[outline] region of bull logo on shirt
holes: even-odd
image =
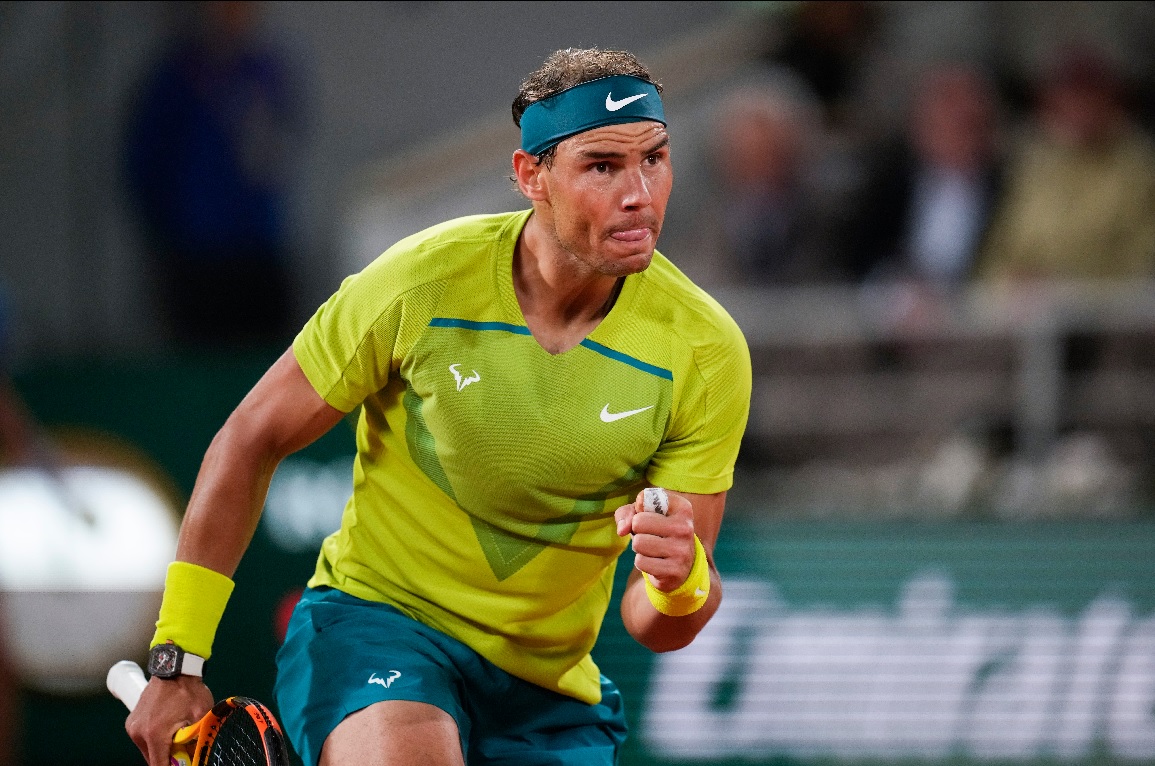
[[[461,366],[458,362],[449,366],[449,370],[455,378],[457,390],[459,392],[472,383],[480,381],[481,375],[474,369],[471,376],[465,377],[461,374],[457,368]]]

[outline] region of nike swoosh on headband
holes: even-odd
[[[611,112],[616,111],[633,102],[646,97],[649,93],[644,93],[638,94],[616,101],[612,99],[612,92],[607,94],[605,105],[606,109]]]

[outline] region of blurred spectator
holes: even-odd
[[[1134,123],[1126,107],[1126,96],[1121,77],[1104,56],[1088,50],[1066,51],[1043,79],[1036,92],[1032,124],[1008,168],[1007,193],[999,207],[979,275],[1001,291],[1011,310],[1020,313],[1034,311],[1032,284],[1049,281],[1144,280],[1155,277],[1155,145]],[[1063,338],[1061,363],[1066,374],[1092,373],[1126,360],[1130,353],[1125,337],[1078,331]]]
[[[787,24],[782,42],[772,51],[770,58],[773,63],[786,66],[801,76],[820,101],[824,118],[829,126],[841,126],[847,122],[863,59],[870,45],[875,28],[875,9],[871,4],[858,0],[841,0],[819,1],[810,0],[798,4]]]
[[[997,107],[993,85],[979,72],[964,66],[949,65],[931,69],[919,79],[902,136],[872,151],[861,205],[849,232],[851,275],[861,280],[905,283],[930,294],[949,291],[970,279],[1000,191],[1003,173],[996,138]]]
[[[824,282],[835,278],[831,228],[827,217],[818,162],[823,130],[817,103],[804,85],[786,72],[778,72],[753,84],[738,86],[722,103],[712,149],[718,210],[710,219],[719,221],[722,257],[733,277],[750,284],[793,285]]]
[[[1004,284],[1036,279],[1074,280],[1148,278],[1155,274],[1155,152],[1150,138],[1139,131],[1127,113],[1121,80],[1105,59],[1084,50],[1065,54],[1038,89],[1032,128],[1009,167],[1007,194],[998,211],[981,268],[982,277]]]
[[[28,462],[33,454],[34,436],[29,419],[23,405],[13,387],[6,370],[0,370],[0,464],[22,464]]]
[[[280,342],[286,340],[292,313],[285,218],[287,155],[298,132],[298,109],[285,59],[255,37],[258,2],[206,2],[196,4],[192,28],[183,31],[153,68],[136,104],[126,149],[127,177],[158,272],[164,314],[174,338],[181,343],[200,346],[246,342]]]
[[[9,312],[3,287],[0,284],[0,465],[11,464],[24,464],[30,462],[34,454],[35,431],[27,412],[11,381],[9,338]]]

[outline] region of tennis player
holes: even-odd
[[[230,417],[207,451],[183,524],[153,641],[150,683],[126,727],[152,766],[165,766],[172,732],[205,712],[213,698],[200,677],[242,553],[254,533],[270,478],[280,459],[317,438],[359,407],[352,494],[340,530],[327,539],[278,657],[277,707],[294,747],[306,764],[519,764],[614,764],[626,734],[621,696],[590,657],[611,597],[615,563],[632,538],[634,567],[620,609],[630,635],[655,652],[677,649],[690,643],[718,608],[722,588],[712,557],[749,404],[751,373],[745,339],[726,312],[655,250],[674,177],[660,86],[629,52],[569,49],[556,52],[524,82],[512,108],[523,142],[512,158],[513,177],[531,210],[453,220],[405,238],[338,288]],[[648,485],[669,489],[668,513],[644,513],[640,491]]]

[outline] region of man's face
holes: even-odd
[[[557,147],[552,167],[541,169],[544,198],[540,211],[551,221],[559,246],[600,275],[617,276],[640,272],[649,266],[661,228],[672,185],[672,172],[666,128],[657,122],[643,121],[597,128],[562,141]]]

